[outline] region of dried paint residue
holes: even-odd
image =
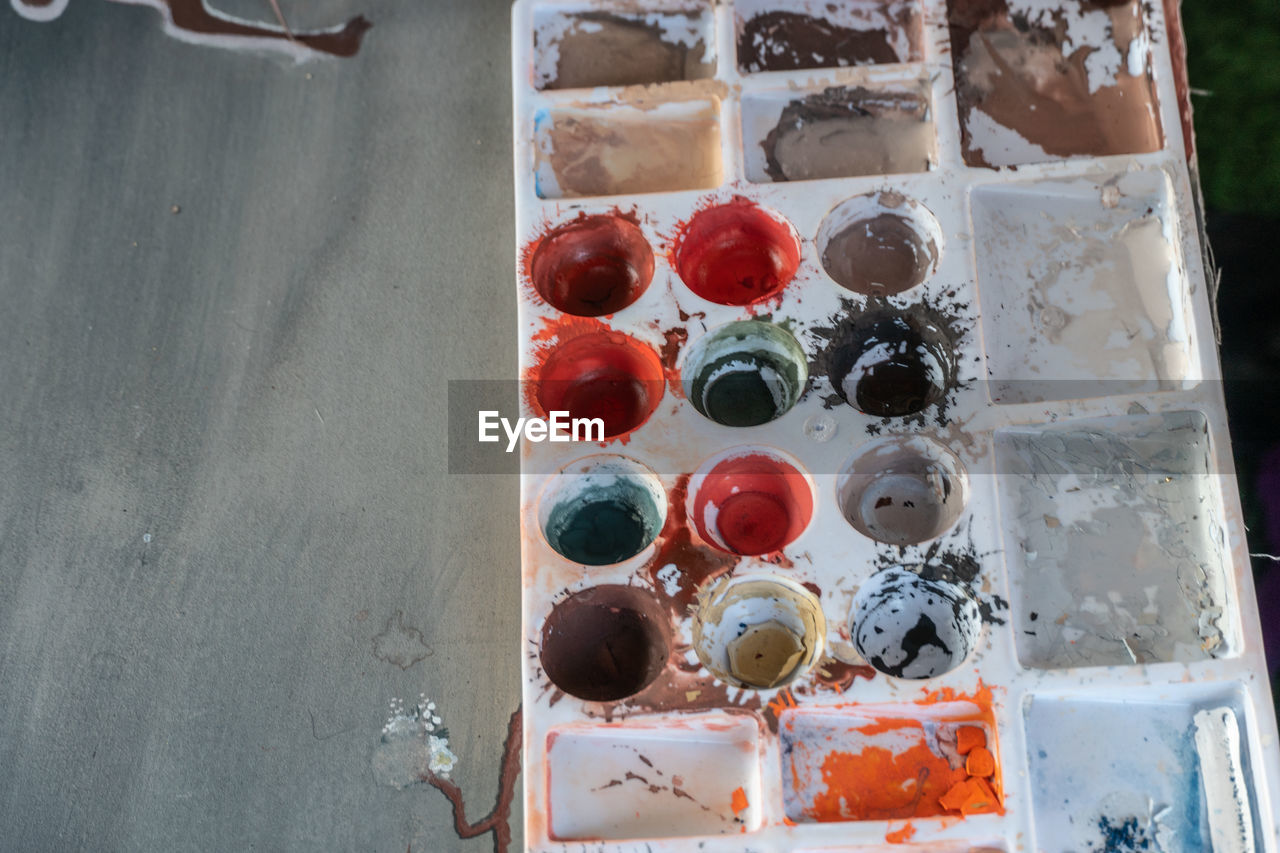
[[[903,820],[937,817],[962,817],[975,814],[1003,813],[994,724],[988,705],[980,705],[976,714],[970,701],[954,709],[941,708],[916,717],[908,706],[886,716],[868,716],[839,709],[783,711],[780,729],[784,761],[788,766],[783,795],[787,818],[801,822],[829,822],[859,820]]]
[[[318,53],[341,57],[352,57],[358,52],[364,35],[372,25],[364,16],[358,16],[337,27],[313,31],[292,31],[274,1],[270,4],[275,12],[279,26],[271,26],[234,17],[208,8],[203,0],[115,0],[120,3],[150,6],[160,13],[166,33],[186,42],[235,49],[271,49],[290,54],[300,61]],[[31,20],[48,21],[59,17],[68,5],[66,0],[14,0],[11,4],[18,14]]]
[[[939,816],[948,813],[940,802],[953,785],[953,771],[946,759],[932,751],[923,741],[923,729],[917,721],[902,721],[920,727],[922,742],[898,754],[881,747],[869,747],[858,754],[836,751],[827,754],[820,771],[827,790],[815,797],[809,812],[810,819],[821,822],[849,820],[876,820]]]
[[[646,568],[659,595],[667,600],[677,617],[683,616],[694,600],[699,587],[710,579],[729,572],[741,559],[738,555],[727,553],[696,541],[687,519],[686,500],[690,474],[681,474],[669,495],[667,521],[659,537],[656,554]]]

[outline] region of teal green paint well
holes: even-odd
[[[545,529],[548,542],[561,555],[574,562],[589,565],[609,565],[629,559],[644,550],[656,537],[663,523],[663,515],[651,492],[642,485],[619,476],[611,485],[585,488],[582,492],[555,505],[550,513]]]

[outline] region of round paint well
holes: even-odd
[[[775,451],[755,448],[738,448],[718,455],[707,462],[690,478],[688,512],[700,536],[715,547],[734,554],[754,556],[775,552],[794,541],[807,527],[813,516],[814,492],[811,480],[803,473],[798,462]]]
[[[856,648],[872,667],[884,674],[900,678],[921,679],[937,677],[957,668],[967,659],[977,642],[981,625],[979,605],[964,587],[942,580],[927,580],[905,569],[888,569],[876,575],[862,585],[855,596],[851,629]]]
[[[583,700],[605,702],[621,700],[637,693],[654,681],[665,666],[670,653],[670,625],[664,611],[651,593],[634,587],[618,585],[602,585],[580,591],[554,605],[543,627],[541,638],[540,659],[543,670],[554,685],[567,694]]]
[[[941,325],[924,314],[883,310],[862,315],[839,331],[828,360],[830,381],[840,396],[860,411],[878,417],[910,416],[941,401],[955,374],[955,349]]]
[[[821,655],[826,629],[825,619],[818,598],[801,585],[783,577],[728,577],[701,591],[693,623],[694,648],[701,662],[717,679],[739,687],[755,689],[775,688],[790,683],[807,671]]]
[[[548,545],[571,562],[593,566],[609,565],[625,561],[643,552],[655,539],[666,521],[667,507],[665,491],[658,477],[649,468],[625,457],[601,455],[582,459],[560,470],[545,487],[539,501],[539,522]]]
[[[823,267],[831,278],[846,289],[866,295],[894,295],[920,285],[936,270],[943,243],[942,228],[933,214],[920,204],[891,190],[852,198],[834,208],[823,221],[817,236]]]
[[[529,263],[529,275],[536,290],[543,299],[560,311],[581,317],[596,317],[616,312],[634,303],[650,285],[654,271],[654,256],[651,248],[640,229],[632,220],[617,214],[584,215],[557,227],[537,241]]]
[[[653,349],[636,339],[618,332],[601,331],[581,334],[558,345],[547,355],[536,380],[536,398],[544,413],[567,411],[570,418],[598,418],[603,421],[605,438],[613,438],[631,431],[643,424],[658,406],[664,389],[664,377],[660,359]]]
[[[864,445],[842,470],[837,480],[837,496],[842,512],[851,525],[861,533],[878,541],[896,545],[916,544],[935,538],[954,526],[964,509],[968,495],[968,478],[964,466],[956,455],[936,441],[920,436],[881,439]]]
[[[747,305],[772,297],[781,291],[795,276],[800,263],[800,244],[791,226],[784,220],[743,199],[701,210],[688,221],[678,236],[672,253],[673,265],[680,277],[693,292],[712,302],[727,305]]]
[[[793,336],[783,328],[765,321],[749,320],[731,323],[714,331],[691,346],[681,371],[682,381],[686,395],[698,412],[719,424],[736,427],[756,426],[773,420],[791,410],[803,392],[808,378],[808,368],[804,352]]]

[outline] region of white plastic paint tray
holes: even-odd
[[[515,172],[522,416],[599,417],[611,435],[602,441],[525,441],[522,455],[525,848],[531,851],[885,851],[1276,850],[1280,760],[1227,429],[1170,35],[1160,4],[874,2],[572,3],[517,0],[513,13]]]

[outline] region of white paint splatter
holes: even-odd
[[[457,757],[449,748],[448,733],[442,726],[442,718],[437,712],[436,704],[421,693],[418,702],[407,707],[402,699],[392,699],[389,706],[391,712],[382,730],[381,740],[373,757],[373,771],[380,782],[399,788],[422,781],[428,773],[446,779],[456,765]]]

